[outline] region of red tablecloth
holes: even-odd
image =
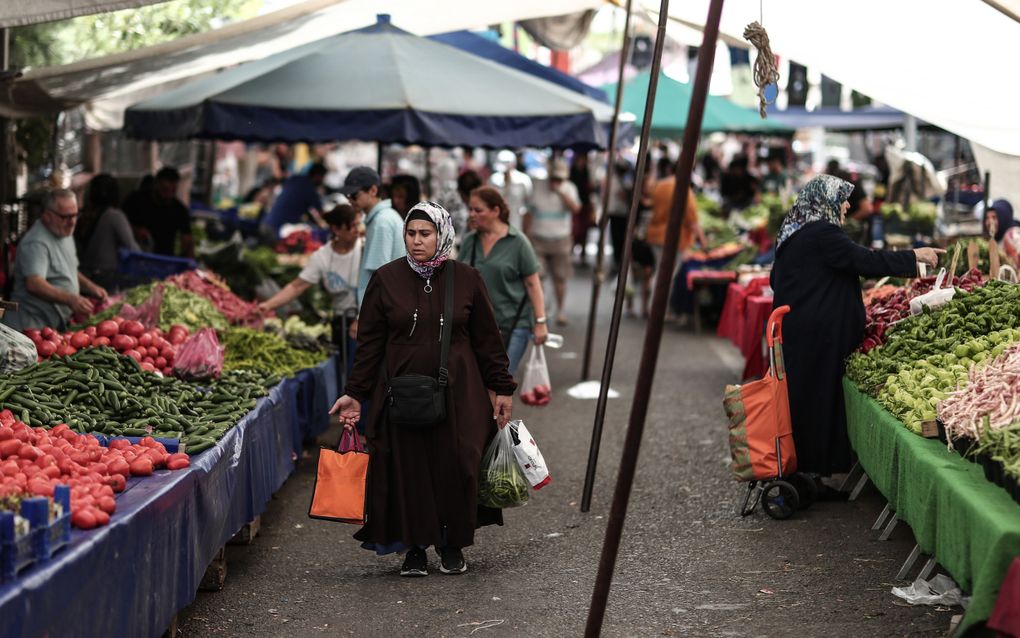
[[[697,283],[714,283],[721,284],[729,282],[736,282],[738,275],[735,271],[705,270],[692,270],[687,273],[687,289],[692,291]]]
[[[987,622],[988,628],[996,631],[998,636],[1013,638],[1020,636],[1020,558],[1015,558],[1012,563],[1001,585],[998,598],[992,615]]]
[[[768,285],[768,277],[763,277],[751,281],[746,287],[732,282],[727,289],[727,296],[717,330],[717,335],[729,339],[741,352],[745,358],[744,378],[761,377],[768,369],[767,357],[762,342],[764,327],[772,308],[772,298],[757,294],[764,287]]]

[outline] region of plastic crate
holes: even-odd
[[[36,562],[43,563],[49,561],[56,552],[70,541],[71,516],[70,499],[70,487],[65,485],[55,487],[53,500],[63,506],[63,514],[51,522],[49,518],[49,500],[45,498],[27,499],[22,502],[22,515],[29,520],[32,526],[33,546]]]
[[[196,269],[199,265],[194,260],[185,258],[173,257],[149,253],[138,252],[120,249],[117,272],[123,279],[144,280],[160,280],[185,271]]]
[[[31,531],[20,537],[15,538],[15,515],[11,512],[0,512],[0,584],[14,579],[21,570],[33,564],[36,556],[33,542],[34,538]]]

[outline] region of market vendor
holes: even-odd
[[[139,244],[150,248],[153,253],[169,256],[178,255],[189,258],[194,258],[194,243],[192,234],[190,213],[187,206],[178,198],[177,193],[182,179],[178,170],[169,166],[163,166],[151,181],[145,180],[138,190],[128,196],[123,205],[123,210],[127,215]]]
[[[275,244],[283,225],[300,223],[307,215],[318,215],[323,207],[320,191],[327,172],[326,166],[320,162],[311,166],[306,174],[293,176],[284,181],[279,194],[263,220],[260,229],[264,239]]]
[[[324,245],[311,255],[307,264],[297,277],[270,299],[261,303],[260,308],[264,311],[273,311],[297,298],[313,286],[321,284],[331,297],[333,341],[347,356],[348,368],[353,358],[354,340],[349,337],[347,328],[357,317],[358,303],[357,292],[359,281],[363,243],[360,237],[360,213],[350,206],[342,203],[323,216],[333,235],[332,241]]]
[[[941,250],[928,248],[900,251],[871,250],[854,243],[842,229],[849,206],[848,200],[854,185],[840,178],[823,174],[811,180],[800,192],[792,208],[784,219],[777,238],[777,255],[770,280],[774,293],[773,307],[789,305],[791,310],[783,321],[783,350],[788,382],[790,409],[799,471],[823,477],[848,471],[851,463],[842,385],[844,361],[860,344],[866,324],[859,277],[917,277],[917,262],[936,267]],[[823,495],[836,496],[829,487],[822,485]]]
[[[20,304],[19,311],[6,313],[3,319],[5,324],[18,330],[48,327],[64,331],[73,313],[92,314],[93,302],[80,293],[84,292],[101,300],[106,298],[107,292],[78,271],[78,256],[72,235],[78,218],[78,203],[73,191],[55,190],[46,197],[43,215],[29,229],[18,244],[14,276],[15,280],[11,300]]]

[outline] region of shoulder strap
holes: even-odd
[[[441,387],[446,387],[448,382],[448,360],[452,331],[454,299],[454,279],[455,263],[447,260],[446,266],[445,299],[441,343],[441,351],[439,373],[439,382]]]
[[[479,247],[479,242],[477,232],[473,236],[472,251],[471,253],[470,266],[475,267],[476,258]]]

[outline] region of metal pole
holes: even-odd
[[[15,180],[16,169],[16,161],[10,147],[12,143],[10,129],[10,120],[0,117],[0,204],[5,204],[12,200],[14,191],[12,187]],[[0,28],[0,73],[5,72],[10,64],[10,28]]]
[[[619,473],[585,632],[585,638],[595,638],[600,635],[638,458],[663,330],[665,312],[672,280],[667,277],[656,277],[651,315],[648,323]],[[676,180],[671,214],[667,227],[660,273],[672,273],[675,265],[682,220],[689,193],[691,178],[714,59],[723,4],[723,0],[712,0],[708,11],[684,136],[682,151],[676,170]],[[664,29],[663,16],[668,12],[668,0],[662,0],[658,38],[663,36]]]
[[[430,159],[432,147],[425,147],[424,151],[425,173],[425,188],[424,188],[426,199],[430,200],[434,199],[432,195],[432,171]]]
[[[383,178],[383,160],[384,148],[382,142],[377,142],[377,156],[376,171],[379,176],[380,180]]]
[[[625,22],[613,116],[611,122],[611,127],[607,157],[607,165],[602,194],[602,214],[598,224],[599,236],[592,290],[582,363],[581,381],[586,381],[589,377],[597,311],[601,287],[604,279],[604,258],[606,229],[608,225],[608,208],[610,201],[610,193],[615,165],[619,118],[624,88],[624,76],[630,48],[630,25],[632,0],[627,0]]]
[[[633,191],[628,214],[628,221],[623,253],[617,280],[617,285],[596,410],[581,503],[581,512],[588,512],[590,508],[610,383],[630,267],[632,262],[632,246],[647,167],[647,152],[661,66],[661,57],[665,42],[664,31],[664,21],[660,18],[660,28],[654,44],[650,79],[647,92],[639,145],[639,151]],[[586,347],[590,349],[595,315],[595,298],[598,294],[600,285],[599,279],[601,262],[597,262],[596,285],[593,289],[593,300],[589,324],[589,340]],[[618,85],[618,99],[622,91],[622,79],[623,69],[621,65],[621,81]],[[608,218],[604,213],[603,220]]]

